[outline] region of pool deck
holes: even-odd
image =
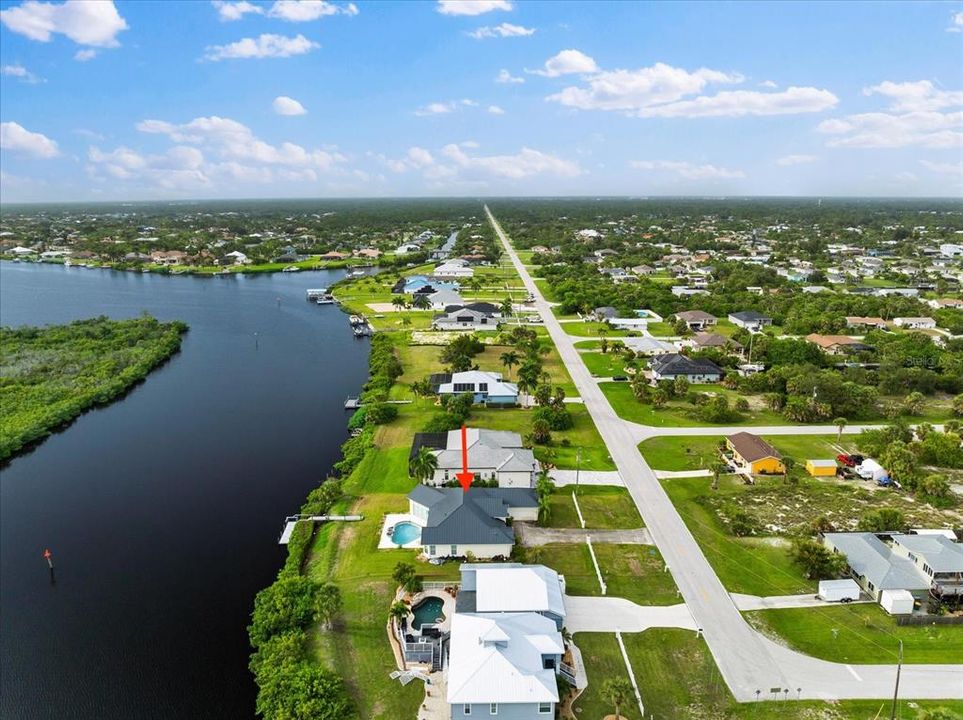
[[[387,533],[388,529],[402,522],[409,522],[421,528],[424,525],[413,516],[407,513],[386,514],[384,520],[379,537],[378,549],[418,549],[422,547],[420,536],[414,540],[410,542],[400,546],[394,543],[390,536]]]

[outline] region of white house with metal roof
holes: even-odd
[[[474,403],[479,404],[503,406],[513,406],[517,404],[519,392],[517,385],[503,380],[502,373],[476,370],[436,375],[439,381],[436,392],[439,396],[448,395],[458,395],[468,393],[472,394]]]
[[[519,563],[498,563],[494,564],[465,564],[460,567],[461,582],[456,603],[456,612],[469,612],[502,613],[509,612],[536,612],[553,620],[558,630],[562,628],[566,615],[564,603],[565,577],[543,565],[527,565]]]
[[[954,596],[958,597],[963,595],[963,546],[941,534],[900,534],[892,536],[892,549],[895,554],[912,562],[919,573],[930,580],[931,594],[941,599]]]
[[[480,480],[496,480],[500,488],[532,488],[541,467],[531,449],[524,447],[521,435],[513,432],[473,428],[467,428],[466,435],[468,458],[468,469]],[[437,466],[429,484],[439,485],[455,480],[456,476],[463,468],[461,429],[442,433],[416,433],[411,454],[416,454],[416,448],[429,447],[437,457]]]

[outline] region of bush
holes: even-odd
[[[557,431],[562,431],[570,429],[574,426],[574,422],[568,410],[563,407],[555,406],[543,406],[535,408],[532,412],[533,423],[539,420],[544,421],[548,426],[550,430]]]
[[[381,425],[389,423],[397,418],[399,412],[397,406],[393,404],[382,403],[366,406],[365,422],[372,425]]]
[[[831,579],[836,577],[844,571],[847,564],[845,556],[839,553],[834,553],[820,542],[810,538],[797,538],[793,542],[789,552],[793,562],[802,568],[807,579]]]
[[[257,648],[272,637],[286,632],[305,629],[316,619],[315,595],[317,587],[310,579],[297,575],[281,575],[274,583],[257,594],[252,615],[252,623],[248,628],[249,638],[253,647]]]

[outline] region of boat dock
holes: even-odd
[[[317,300],[325,296],[328,292],[328,288],[317,288],[313,289],[306,289],[306,299],[310,301],[311,300]]]
[[[285,525],[279,539],[279,545],[285,545],[289,544],[290,538],[298,522],[308,521],[313,522],[355,522],[364,520],[364,515],[331,515],[307,516],[295,515],[286,518]]]
[[[359,397],[354,397],[350,396],[345,399],[344,405],[344,410],[355,410],[361,407],[362,404]]]

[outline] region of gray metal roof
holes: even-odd
[[[931,583],[916,568],[913,562],[896,554],[873,533],[826,533],[823,538],[846,557],[849,565],[856,574],[865,577],[878,590],[892,589],[921,590],[929,589]]]
[[[956,543],[941,535],[901,535],[893,535],[893,541],[919,557],[935,572],[941,573],[948,572],[963,572],[963,545]]]
[[[533,490],[525,488],[471,488],[466,492],[459,488],[433,488],[420,484],[407,497],[428,508],[427,524],[422,531],[422,541],[423,545],[468,544],[510,544],[514,542],[514,530],[502,520],[508,517],[510,508],[519,507],[537,507],[537,499]]]

